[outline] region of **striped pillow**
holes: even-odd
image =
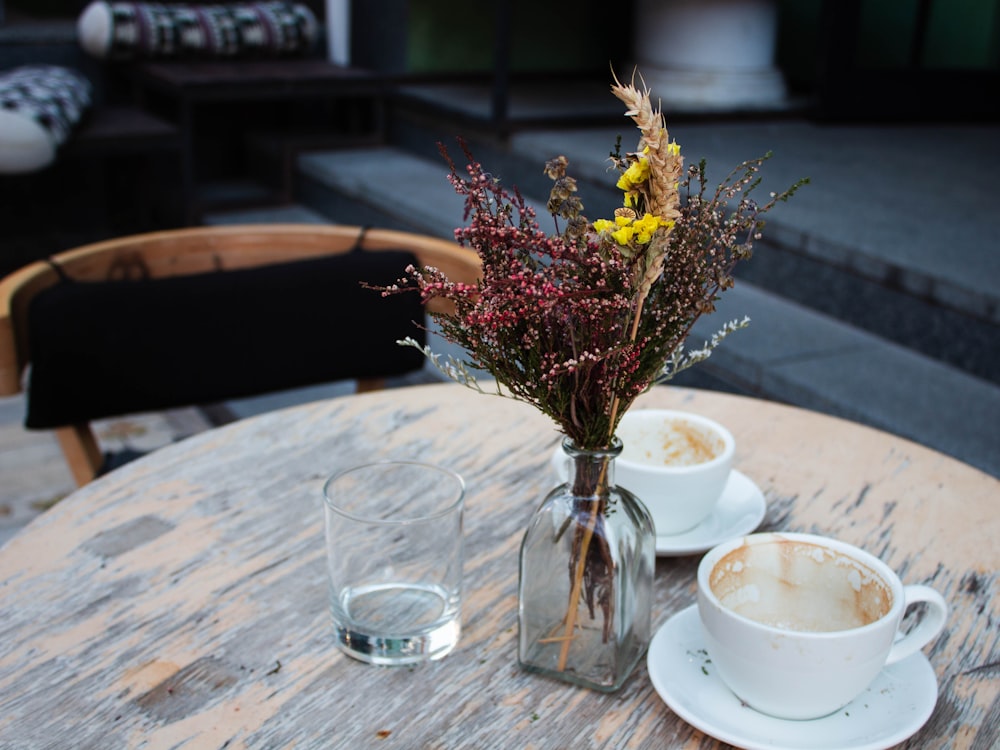
[[[87,6],[78,19],[77,32],[80,45],[88,54],[101,59],[226,58],[271,57],[300,55],[312,49],[318,34],[318,24],[311,10],[304,5],[281,1],[201,6],[136,2],[109,2],[99,0]]]
[[[50,65],[25,65],[0,74],[0,173],[9,174],[33,172],[44,168],[54,161],[59,147],[67,140],[91,103],[92,87],[88,79],[72,69]]]

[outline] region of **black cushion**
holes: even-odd
[[[347,378],[393,376],[420,369],[424,360],[419,351],[395,343],[407,335],[424,342],[423,312],[418,293],[404,293],[386,297],[362,284],[389,285],[405,275],[405,266],[418,263],[412,254],[400,251],[356,252],[244,270],[150,280],[94,282],[64,281],[36,295],[29,308],[29,334],[32,348],[26,427],[42,429],[80,423],[103,417],[214,402]]]

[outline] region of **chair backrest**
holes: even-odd
[[[332,340],[302,360],[317,361],[336,349],[334,334],[308,316],[317,304],[333,309],[346,326],[364,332],[372,316],[344,309],[337,296],[350,297],[363,281],[381,283],[402,277],[401,258],[413,257],[419,265],[437,268],[453,281],[475,283],[481,273],[478,254],[447,240],[404,232],[348,226],[279,224],[202,227],[147,233],[90,244],[31,264],[0,281],[0,395],[12,395],[22,391],[26,367],[42,359],[43,345],[40,325],[42,302],[59,287],[86,294],[84,305],[90,311],[103,292],[133,295],[115,299],[123,319],[132,316],[134,307],[143,308],[146,296],[163,300],[158,315],[180,323],[180,334],[197,338],[197,298],[227,295],[232,285],[250,287],[249,297],[237,298],[237,304],[250,308],[250,348],[257,357],[249,367],[269,366],[270,347],[278,345],[274,371],[297,367],[282,340],[272,321],[262,319],[254,301],[292,279],[283,303],[295,307],[286,316],[306,315],[299,328],[313,326],[312,337]],[[30,392],[28,425],[55,428],[62,450],[78,484],[89,482],[99,471],[103,459],[88,421],[107,414],[73,416],[70,424],[47,424],[44,417],[32,417]],[[154,327],[130,331],[122,348],[129,349],[126,368],[156,346],[164,330]],[[350,373],[362,391],[383,387],[384,374],[362,370]],[[102,408],[93,382],[83,377],[79,401],[92,401],[87,408]],[[172,389],[175,373],[145,362],[146,370],[166,379],[163,388]],[[333,274],[337,283],[327,287],[326,276],[318,276],[316,264],[346,262],[355,264],[322,269],[324,274]],[[392,256],[395,266],[380,270],[377,279],[368,275],[372,264]],[[72,368],[74,353],[56,351],[60,372]],[[91,325],[67,320],[71,349],[78,339],[90,339],[87,329],[74,336],[72,324]],[[345,357],[369,362],[367,338],[359,351],[347,352]],[[228,399],[251,395],[268,390],[237,390],[218,394]],[[299,311],[297,296],[310,296],[324,299]],[[56,328],[67,317],[65,306],[56,308]],[[222,374],[220,389],[236,379],[231,372]],[[445,311],[438,299],[427,304],[428,311]],[[151,402],[150,407],[130,411],[157,411],[165,405]],[[305,292],[297,292],[302,276],[309,285]],[[212,340],[201,349],[215,354]],[[44,383],[33,380],[33,387],[42,392]],[[378,313],[384,306],[363,303]],[[230,342],[226,360],[238,347]],[[117,408],[114,396],[104,410]],[[202,285],[193,291],[186,285],[191,281]],[[62,374],[56,389],[66,390]],[[364,274],[361,278],[338,279],[353,274]],[[204,373],[197,373],[193,379],[204,380]],[[146,285],[128,283],[138,278]],[[276,328],[289,322],[283,317]]]

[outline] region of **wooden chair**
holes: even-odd
[[[283,224],[203,227],[147,233],[95,243],[55,255],[51,259],[30,264],[0,281],[0,396],[20,393],[26,384],[25,371],[34,360],[29,319],[29,309],[40,294],[69,279],[73,282],[126,282],[131,279],[186,281],[190,277],[218,279],[220,272],[231,280],[254,268],[267,275],[277,268],[300,267],[298,263],[344,255],[352,251],[389,255],[389,251],[408,251],[420,265],[436,267],[452,280],[473,283],[480,277],[480,262],[476,253],[447,240],[396,231],[343,226]],[[99,474],[103,458],[88,421],[95,418],[55,427],[60,446],[77,483],[82,486]],[[356,377],[359,392],[384,387],[384,377],[365,372]],[[365,327],[365,318],[345,310],[342,317],[345,326]],[[427,311],[444,311],[444,301],[432,300],[427,306]],[[182,294],[175,303],[179,311],[187,304]],[[333,336],[333,332],[315,331],[318,337]],[[234,398],[257,394],[242,392],[227,397]],[[259,347],[266,351],[270,342],[263,340]],[[134,411],[161,411],[155,406]],[[354,279],[356,285],[372,279]],[[370,295],[381,300],[377,291]]]

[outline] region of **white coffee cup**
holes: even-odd
[[[814,719],[836,712],[860,695],[885,666],[914,654],[941,632],[947,616],[947,605],[939,593],[927,586],[903,585],[897,575],[879,559],[849,544],[816,535],[788,533],[760,533],[734,539],[715,547],[704,556],[698,567],[698,608],[709,658],[724,683],[745,703],[763,713],[785,719]],[[903,636],[898,628],[906,609],[920,601],[927,604],[919,623]]]
[[[726,485],[732,468],[735,444],[732,434],[721,424],[698,414],[671,410],[642,409],[628,411],[620,421],[616,434],[623,443],[623,452],[616,461],[616,483],[639,497],[649,510],[658,536],[676,535],[694,528],[712,513]]]

